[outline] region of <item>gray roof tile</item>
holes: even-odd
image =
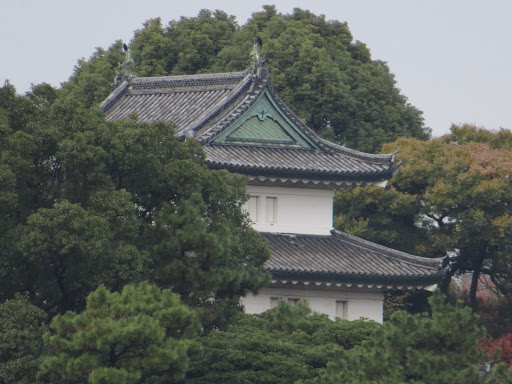
[[[171,121],[177,125],[177,136],[183,136],[192,133],[197,140],[203,144],[207,153],[207,164],[214,168],[226,168],[232,171],[250,174],[256,171],[274,176],[305,177],[334,181],[379,181],[389,179],[398,166],[394,162],[394,155],[373,155],[356,151],[336,145],[320,138],[295,115],[279,98],[274,92],[270,84],[270,76],[263,79],[243,72],[145,78],[135,78],[121,84],[101,105],[105,111],[107,120],[125,119],[133,113],[137,114],[140,122]],[[270,92],[283,112],[320,149],[316,150],[302,150],[291,148],[244,146],[234,144],[214,145],[210,142],[234,121],[255,102],[259,95],[265,90]]]
[[[327,236],[291,234],[281,234],[261,233],[267,240],[272,255],[265,265],[265,269],[271,272],[274,277],[280,279],[288,279],[354,283],[360,282],[378,284],[414,284],[427,285],[439,283],[445,273],[444,264],[445,258],[431,259],[415,256],[372,243],[339,231],[333,231],[333,235]]]
[[[396,167],[389,162],[370,162],[355,158],[348,157],[338,152],[328,153],[317,150],[293,149],[288,148],[227,145],[204,145],[207,156],[207,163],[211,168],[222,169],[227,169],[235,172],[256,175],[275,176],[306,177],[310,178],[344,180],[380,180],[389,178]]]

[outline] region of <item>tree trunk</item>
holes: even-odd
[[[476,295],[478,287],[479,278],[481,273],[481,264],[474,269],[472,276],[471,284],[469,292],[469,303],[474,312],[475,311],[477,310],[478,303],[477,302]]]
[[[442,280],[439,284],[438,286],[441,291],[445,294],[447,294],[448,293],[449,285],[454,274],[457,272],[458,268],[458,264],[456,261],[454,264],[449,267],[445,275]]]

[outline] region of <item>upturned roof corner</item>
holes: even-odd
[[[377,244],[334,229],[330,235],[285,234],[279,233],[261,233],[266,239],[273,255],[266,263],[264,267],[267,271],[271,272],[274,279],[322,282],[339,282],[356,284],[361,283],[379,285],[387,285],[395,289],[397,285],[412,288],[423,288],[441,280],[447,271],[446,257],[431,259],[412,255]]]

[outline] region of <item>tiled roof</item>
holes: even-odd
[[[242,71],[234,73],[227,73],[185,76],[134,78],[120,90],[116,90],[101,106],[106,112],[106,120],[115,120],[126,119],[133,113],[137,114],[140,122],[166,121],[175,123],[178,128],[178,135],[183,134],[197,121],[211,116],[215,107],[226,102],[239,87],[250,81],[250,76],[246,76]]]
[[[204,145],[207,156],[207,163],[211,168],[220,169],[227,169],[239,173],[266,176],[271,176],[275,175],[286,176],[306,177],[316,179],[332,179],[355,180],[363,179],[368,180],[380,180],[390,178],[393,172],[397,169],[397,165],[391,165],[389,161],[365,161],[358,158],[350,157],[338,152],[325,152],[318,150],[311,150],[267,147],[251,147],[231,145]]]
[[[177,125],[177,135],[181,137],[194,137],[206,147],[208,165],[214,168],[225,168],[236,172],[247,173],[258,171],[274,175],[278,174],[299,177],[314,177],[324,180],[338,181],[343,180],[380,181],[389,179],[398,166],[394,161],[394,155],[378,155],[368,154],[346,148],[329,142],[318,137],[314,131],[308,127],[281,101],[272,88],[269,76],[262,78],[256,75],[242,72],[145,78],[134,78],[121,84],[101,105],[105,112],[107,120],[116,120],[128,118],[132,114],[137,114],[140,122],[171,121]],[[214,139],[247,111],[265,91],[269,94],[286,117],[312,144],[316,149],[312,150],[294,148],[232,144],[213,144]]]
[[[444,275],[444,258],[431,259],[415,256],[372,243],[339,231],[333,231],[333,235],[327,236],[288,234],[279,234],[261,233],[268,240],[271,256],[264,268],[271,272],[274,278],[281,279],[288,279],[350,283],[396,284],[419,285],[427,285],[439,283]]]

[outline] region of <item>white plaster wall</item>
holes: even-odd
[[[271,308],[271,298],[279,297],[285,299],[291,298],[293,299],[298,298],[308,301],[310,308],[314,311],[325,314],[334,320],[336,316],[336,301],[346,301],[347,314],[345,318],[348,320],[356,320],[360,318],[365,318],[379,322],[383,322],[383,310],[384,294],[380,292],[361,292],[353,291],[317,290],[290,288],[272,288],[268,287],[261,290],[257,295],[249,294],[241,300],[244,306],[246,313],[252,314],[261,313]]]
[[[259,196],[258,213],[258,220],[253,220],[253,227],[257,230],[263,232],[307,234],[324,235],[329,235],[332,228],[333,214],[333,203],[334,191],[323,189],[297,188],[281,187],[253,186],[249,185],[246,189],[250,196]],[[266,202],[266,197],[276,197],[277,199],[275,218],[274,223],[265,222]]]

